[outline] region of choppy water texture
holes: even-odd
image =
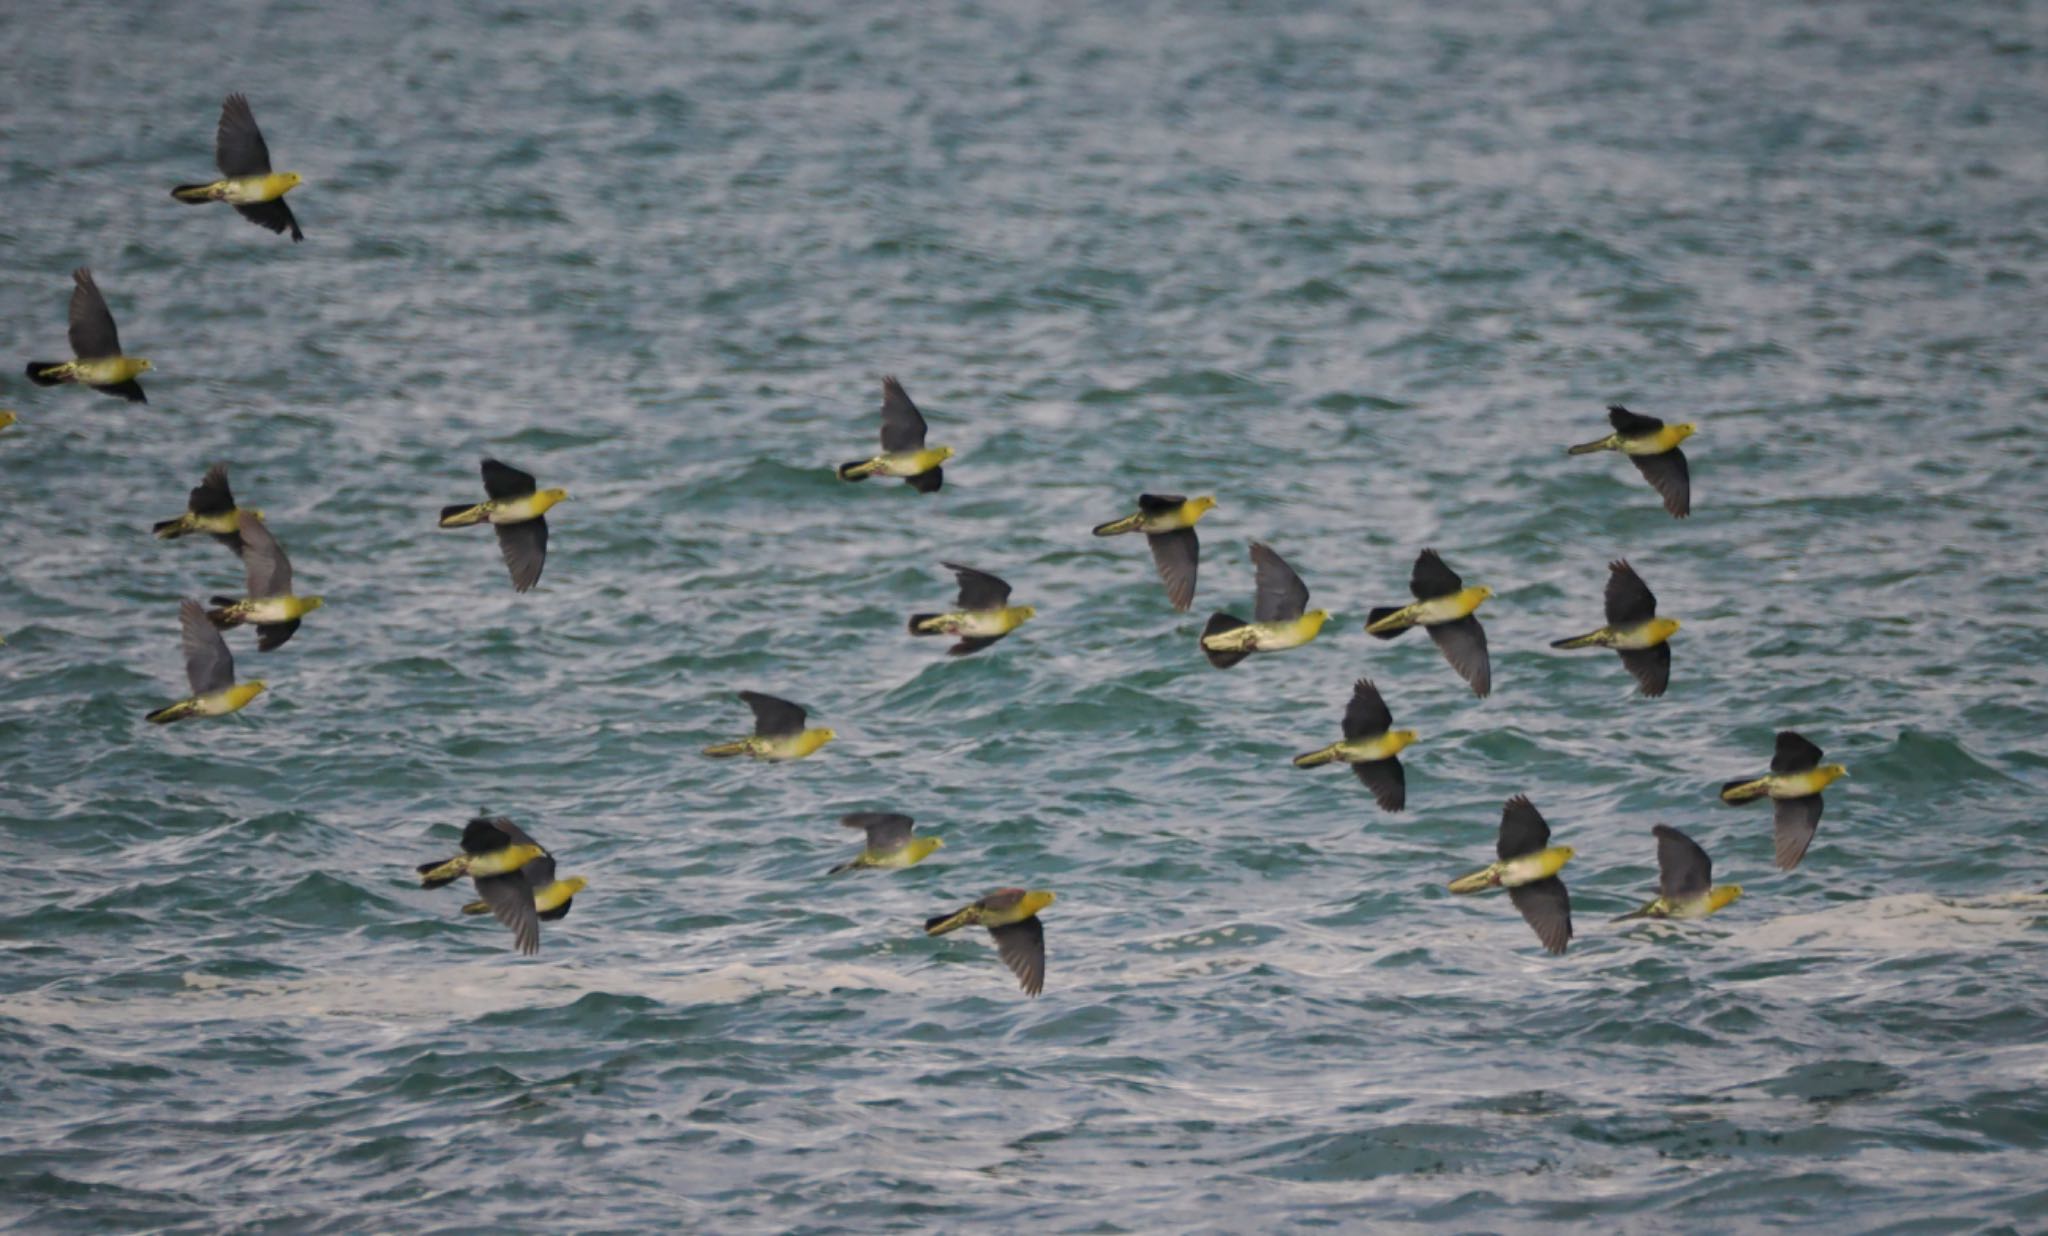
[[[2030,1230],[2048,1215],[2048,950],[2039,818],[2048,694],[2040,324],[2048,318],[2048,27],[2028,3],[1238,6],[442,4],[135,7],[101,1],[0,12],[8,365],[61,349],[69,269],[95,266],[131,350],[156,359],[148,407],[8,379],[0,668],[0,1218],[30,1229],[1242,1230],[1328,1226]],[[218,547],[148,537],[214,458],[279,530],[324,609],[278,654],[234,646],[273,689],[237,719],[158,731],[141,714],[182,692],[174,601],[237,584]],[[516,815],[593,884],[533,961],[409,877],[480,806]],[[1452,899],[1442,882],[1489,858],[1501,800],[1525,791],[1575,847],[1576,946],[1551,960],[1501,898]],[[1474,702],[1420,636],[1382,645],[1359,630],[1425,544],[1488,584],[1497,694]],[[570,488],[541,590],[513,596],[487,532],[432,527],[489,451]],[[1206,611],[1248,604],[1253,537],[1289,555],[1337,620],[1313,647],[1216,673],[1194,647]],[[1777,727],[1801,728],[1850,766],[1803,868],[1774,873],[1767,809],[1719,806],[1719,781],[1762,766]],[[219,98],[249,92],[309,237],[298,247],[165,190],[207,174]],[[1639,700],[1612,656],[1544,647],[1597,621],[1605,563],[1627,555],[1684,623],[1669,697]],[[1347,775],[1286,763],[1329,739],[1361,674],[1416,728],[1407,814],[1383,817]],[[926,941],[922,917],[1011,882],[1056,888],[1045,998],[1023,1000],[980,933]],[[1087,535],[1148,487],[1215,493],[1196,614],[1169,611],[1140,542]],[[1697,422],[1694,518],[1678,524],[1622,460],[1565,458],[1613,402]],[[937,499],[830,475],[874,441],[877,377],[897,372],[960,457]],[[1623,931],[1605,921],[1649,889],[1654,821],[1690,830],[1749,895],[1705,925]],[[951,597],[941,558],[1003,573],[1042,616],[994,651],[960,662],[903,633],[903,616]],[[798,766],[713,764],[696,749],[744,728],[744,686],[805,700],[842,741]],[[904,809],[949,844],[914,872],[823,879],[851,849],[837,814]]]

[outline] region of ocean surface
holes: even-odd
[[[0,308],[11,350],[0,399],[23,419],[0,435],[0,1227],[27,1232],[1526,1230],[2040,1231],[2048,1222],[2047,619],[2048,13],[2031,3],[659,4],[620,0],[142,5],[89,1],[0,9]],[[277,653],[230,633],[241,670],[271,690],[235,718],[158,729],[142,713],[184,694],[176,600],[240,589],[237,563],[210,541],[150,538],[215,459],[328,603]],[[480,809],[517,818],[590,886],[532,959],[412,876]],[[1524,792],[1569,846],[1578,938],[1552,959],[1501,896],[1452,898],[1444,882],[1490,860],[1502,800]],[[1476,701],[1420,635],[1385,644],[1361,632],[1425,545],[1485,584],[1496,693]],[[1252,539],[1292,560],[1333,622],[1312,646],[1216,672],[1195,647],[1206,614],[1250,606]],[[515,596],[487,531],[436,529],[439,506],[476,497],[485,453],[567,488],[541,588]],[[298,246],[167,189],[209,177],[219,103],[247,91],[307,236]],[[1717,802],[1789,726],[1847,765],[1804,866],[1774,871],[1768,808]],[[70,270],[93,266],[130,352],[153,358],[148,406],[23,381],[20,362],[63,353]],[[1682,623],[1667,697],[1640,699],[1612,654],[1546,647],[1598,624],[1607,562],[1627,556]],[[1408,812],[1384,815],[1343,771],[1288,766],[1329,740],[1361,675],[1411,728]],[[1026,1000],[980,931],[926,940],[922,919],[1005,884],[1054,889],[1045,995]],[[1214,494],[1194,612],[1170,610],[1140,539],[1089,536],[1146,490]],[[832,476],[874,446],[881,375],[899,375],[955,458],[938,496]],[[941,559],[993,570],[1040,616],[991,651],[955,660],[903,624],[953,596]],[[1679,523],[1621,458],[1563,453],[1605,432],[1605,404],[1693,423],[1694,516]],[[1656,822],[1691,832],[1746,896],[1700,924],[1610,924],[1653,890]],[[699,748],[746,731],[745,687],[801,700],[840,741],[791,766],[708,761]],[[824,877],[857,846],[840,813],[903,810],[947,845],[913,871]]]

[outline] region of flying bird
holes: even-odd
[[[1159,575],[1166,588],[1169,600],[1175,609],[1184,612],[1191,607],[1196,588],[1200,547],[1195,525],[1217,502],[1211,495],[1189,498],[1179,495],[1140,494],[1137,513],[1095,526],[1092,533],[1100,538],[1141,531],[1145,535]]]
[[[1494,593],[1486,586],[1465,587],[1461,577],[1447,566],[1435,550],[1426,548],[1418,555],[1411,574],[1410,586],[1416,602],[1405,606],[1372,608],[1365,630],[1381,639],[1392,639],[1415,626],[1423,626],[1448,663],[1480,698],[1490,693],[1490,661],[1485,633],[1473,612]]]
[[[1652,831],[1658,842],[1658,860],[1660,872],[1659,895],[1631,913],[1619,916],[1614,921],[1642,918],[1699,918],[1714,913],[1742,896],[1741,886],[1713,886],[1711,878],[1712,863],[1706,852],[1683,832],[1659,823]]]
[[[515,591],[526,592],[537,584],[545,563],[549,535],[545,512],[570,496],[561,488],[538,489],[534,476],[491,458],[481,460],[481,472],[488,499],[484,503],[446,505],[440,511],[439,526],[446,528],[488,523],[493,527]]]
[[[855,869],[904,869],[915,865],[943,846],[943,840],[934,836],[913,836],[914,823],[911,817],[902,814],[883,812],[858,812],[843,816],[840,821],[842,827],[865,830],[866,842],[862,852],[855,858],[831,868],[828,874],[836,874]]]
[[[1668,424],[1657,418],[1636,414],[1616,404],[1607,408],[1614,432],[1601,439],[1569,447],[1568,454],[1579,455],[1611,450],[1624,453],[1661,497],[1666,510],[1674,517],[1685,518],[1690,514],[1690,488],[1688,460],[1679,445],[1697,431],[1693,423]]]
[[[1296,767],[1313,767],[1340,761],[1346,763],[1384,811],[1397,813],[1405,808],[1405,774],[1397,754],[1415,741],[1417,734],[1411,730],[1392,730],[1391,712],[1371,680],[1358,679],[1342,720],[1343,740],[1322,749],[1293,758]]]
[[[298,172],[273,172],[267,146],[245,96],[235,92],[225,97],[217,129],[215,159],[223,178],[209,183],[176,186],[170,194],[179,201],[194,204],[216,201],[229,202],[242,217],[279,235],[288,232],[295,243],[304,237],[284,195],[303,182]]]
[[[752,736],[706,747],[702,753],[707,756],[722,758],[746,755],[758,760],[785,761],[806,758],[838,735],[830,728],[806,729],[807,712],[804,707],[783,699],[752,691],[740,691],[737,696],[753,710],[755,725]]]
[[[942,488],[943,472],[940,465],[956,453],[950,446],[925,447],[927,424],[896,378],[884,376],[880,434],[881,454],[843,464],[836,469],[839,479],[858,482],[870,476],[899,477],[919,493],[932,493]]]
[[[514,933],[515,945],[521,953],[531,955],[539,950],[540,922],[560,920],[568,915],[575,895],[587,887],[587,880],[580,876],[558,879],[555,858],[508,818],[474,819],[465,831],[465,848],[470,840],[469,828],[478,830],[478,844],[495,850],[511,846],[532,846],[541,852],[510,873],[472,877],[479,899],[461,907],[464,915],[490,914]]]
[[[221,630],[252,623],[257,626],[259,652],[272,651],[286,643],[299,627],[303,617],[325,604],[322,596],[296,596],[293,591],[293,569],[283,549],[270,532],[264,520],[250,512],[243,512],[237,524],[243,547],[246,593],[243,598],[215,596],[210,599],[216,608],[206,613],[209,620]]]
[[[208,469],[199,485],[190,491],[186,511],[181,516],[155,523],[151,529],[158,539],[174,539],[196,533],[208,534],[240,558],[244,555],[245,547],[240,531],[241,512],[237,507],[229,485],[226,464],[217,462]],[[263,511],[252,509],[246,513],[258,520],[263,519]]]
[[[993,645],[1037,613],[1033,606],[1008,606],[1011,585],[994,575],[952,563],[941,564],[956,575],[959,587],[955,610],[950,612],[913,614],[909,620],[908,631],[915,636],[948,635],[961,637],[947,650],[950,656],[963,656]]]
[[[152,723],[163,724],[194,717],[219,717],[238,711],[266,689],[264,681],[236,682],[232,655],[220,633],[209,620],[204,609],[195,600],[185,599],[180,604],[181,643],[191,696],[150,712],[145,719]]]
[[[967,926],[980,925],[986,927],[994,939],[1001,959],[1017,978],[1024,993],[1035,998],[1042,992],[1045,968],[1043,929],[1037,915],[1057,899],[1052,891],[1004,887],[952,913],[929,918],[924,926],[928,936],[940,936]]]
[[[1588,634],[1552,642],[1551,647],[1562,649],[1601,647],[1614,649],[1646,698],[1662,696],[1668,685],[1671,655],[1668,640],[1682,626],[1678,620],[1656,616],[1656,597],[1626,561],[1610,562],[1610,573],[1605,592],[1605,613],[1607,625]]]
[[[1309,591],[1296,572],[1278,554],[1263,543],[1252,542],[1250,552],[1255,568],[1255,622],[1247,623],[1223,611],[1211,614],[1199,643],[1210,663],[1217,668],[1229,668],[1253,653],[1290,649],[1314,640],[1329,616],[1323,609],[1306,610]]]
[[[1524,795],[1510,797],[1504,805],[1496,849],[1498,862],[1449,882],[1448,888],[1454,894],[1476,893],[1494,887],[1506,888],[1510,899],[1547,951],[1563,955],[1573,934],[1568,890],[1557,874],[1575,853],[1571,846],[1550,846],[1550,831],[1546,821]]]
[[[146,395],[136,378],[154,368],[148,359],[124,356],[113,317],[88,267],[73,271],[74,287],[69,306],[69,339],[74,359],[67,361],[30,361],[26,368],[27,377],[39,387],[75,383],[137,403],[147,403]]]
[[[1767,795],[1773,802],[1774,818],[1775,862],[1779,869],[1789,871],[1798,866],[1816,833],[1823,809],[1822,790],[1848,772],[1840,763],[1820,764],[1823,750],[1799,734],[1790,730],[1778,732],[1769,774],[1763,778],[1728,781],[1719,792],[1724,803],[1742,804]]]

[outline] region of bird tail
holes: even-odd
[[[213,626],[219,629],[228,629],[242,624],[243,620],[240,616],[232,612],[232,608],[236,603],[236,599],[222,596],[215,596],[210,599],[211,604],[216,607],[206,612],[206,617]]]
[[[1142,513],[1131,515],[1098,525],[1093,530],[1093,535],[1100,537],[1112,536],[1137,531],[1142,523]]]
[[[1243,660],[1249,654],[1244,651],[1220,651],[1209,648],[1206,641],[1212,636],[1243,627],[1249,624],[1229,614],[1217,612],[1212,614],[1204,629],[1202,639],[1202,649],[1209,662],[1216,668],[1228,668]]]
[[[1338,759],[1334,745],[1317,751],[1296,756],[1292,762],[1294,766],[1304,768],[1315,767],[1334,762]]]
[[[1725,803],[1736,804],[1745,803],[1763,796],[1768,792],[1769,784],[1768,778],[1749,780],[1734,780],[1725,783],[1720,791],[1720,797]]]
[[[944,935],[973,923],[973,907],[968,907],[949,915],[942,915],[931,917],[926,921],[925,930],[928,936]]]
[[[479,900],[466,903],[461,908],[461,913],[465,915],[480,915],[490,913],[490,908],[486,902]]]
[[[439,527],[453,527],[473,525],[483,521],[487,514],[482,504],[455,504],[442,507],[439,518]]]
[[[1569,446],[1567,454],[1574,456],[1593,453],[1613,448],[1616,443],[1616,437],[1612,435],[1595,441]]]
[[[1599,646],[1602,637],[1605,633],[1604,630],[1552,642],[1550,646],[1559,649],[1574,649]]]
[[[194,699],[185,699],[146,714],[146,721],[156,724],[165,724],[181,720],[196,713],[199,703]]]
[[[1404,621],[1398,625],[1381,627],[1381,623],[1402,613],[1402,607],[1376,607],[1369,611],[1366,631],[1380,639],[1392,640],[1410,628],[1412,623]]]
[[[199,204],[214,200],[215,184],[204,184],[182,185],[172,188],[171,195],[174,199],[190,204]]]
[[[191,531],[184,516],[155,523],[152,527],[153,534],[160,539],[174,539],[185,535]]]
[[[1454,894],[1465,894],[1476,893],[1498,885],[1500,881],[1500,874],[1496,867],[1490,866],[1460,877],[1450,882],[1447,890]]]
[[[1654,912],[1658,910],[1661,904],[1661,899],[1654,899],[1631,912],[1614,917],[1611,921],[1618,922],[1647,918],[1655,916]]]
[[[422,888],[438,888],[453,882],[464,874],[466,868],[465,855],[446,860],[419,864],[416,869],[421,878]]]
[[[837,467],[836,472],[838,478],[847,481],[860,481],[865,479],[876,470],[877,464],[875,460],[860,460],[842,464]]]
[[[854,859],[836,865],[827,872],[828,875],[836,875],[863,866],[859,859]]]
[[[702,753],[707,756],[715,758],[728,758],[745,754],[748,748],[748,743],[745,738],[724,743],[717,744],[704,748]]]
[[[949,633],[938,629],[923,630],[925,624],[932,622],[945,616],[939,613],[921,613],[912,615],[909,620],[908,627],[909,632],[914,635],[940,635]]]
[[[60,361],[43,362],[39,361],[30,361],[25,368],[26,376],[36,385],[46,387],[60,385],[72,379],[68,364]]]

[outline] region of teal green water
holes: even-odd
[[[8,379],[0,596],[0,1224],[31,1230],[1239,1231],[1334,1228],[2028,1231],[2048,1220],[2048,867],[2040,837],[2048,690],[2040,323],[2048,313],[2048,30],[2029,4],[1157,7],[548,4],[128,6],[91,2],[0,14],[3,312],[15,365],[61,348],[69,269],[93,265],[131,350],[156,360],[148,407]],[[218,458],[328,604],[278,653],[233,645],[272,690],[235,719],[157,730],[141,714],[182,692],[175,600],[235,587],[230,556],[147,533]],[[532,960],[410,876],[480,807],[516,816],[593,884]],[[1526,792],[1570,846],[1578,939],[1551,959],[1501,897],[1451,898],[1443,882],[1488,860],[1502,799]],[[1496,694],[1476,702],[1419,636],[1385,645],[1360,631],[1426,544],[1486,584]],[[433,528],[489,452],[569,488],[541,589],[514,596],[487,533]],[[1208,610],[1249,605],[1251,539],[1292,559],[1335,621],[1313,646],[1217,673],[1194,646]],[[207,174],[220,96],[248,91],[308,236],[298,247],[165,191]],[[1803,867],[1773,870],[1768,810],[1721,807],[1718,783],[1762,766],[1776,728],[1801,729],[1849,766]],[[1682,621],[1668,697],[1638,699],[1613,656],[1545,647],[1596,622],[1606,561],[1625,555]],[[1410,727],[1409,812],[1383,816],[1346,774],[1287,765],[1333,738],[1351,680],[1369,674]],[[1055,889],[1045,996],[1023,1000],[980,932],[927,941],[922,918],[1013,882]],[[1566,459],[1613,402],[1694,422],[1695,515],[1680,524],[1620,459]],[[1195,613],[1168,610],[1141,543],[1087,531],[1159,488],[1215,493]],[[880,374],[899,373],[957,459],[936,498],[831,476],[872,444]],[[1606,922],[1650,891],[1657,821],[1685,828],[1748,895],[1707,923],[1625,930]],[[952,596],[941,558],[1001,573],[1041,616],[989,653],[952,661],[902,623]],[[743,687],[804,700],[842,740],[793,766],[714,764],[698,748],[744,730]],[[827,880],[850,809],[906,810],[948,845],[915,871]]]

